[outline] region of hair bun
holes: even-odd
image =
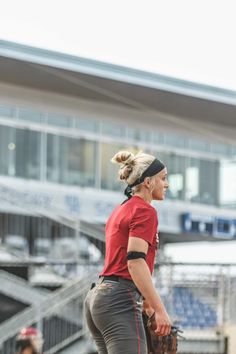
[[[146,154],[141,151],[139,152],[135,155],[134,154],[130,152],[125,150],[126,151],[119,151],[115,154],[111,160],[112,163],[116,163],[121,165],[120,166],[118,173],[119,179],[124,181],[130,185],[134,183],[137,180],[153,161],[156,158],[152,155]]]
[[[111,160],[111,162],[121,164],[121,166],[119,172],[119,179],[122,180],[127,180],[133,170],[134,164],[134,154],[128,151],[119,151],[119,152],[115,154]]]
[[[119,152],[115,154],[111,160],[111,162],[116,163],[127,165],[133,164],[134,154],[128,151],[119,151]]]

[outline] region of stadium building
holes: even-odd
[[[236,177],[236,144],[235,137],[236,127],[235,116],[236,93],[229,91],[126,68],[8,42],[0,41],[0,142],[1,146],[0,167],[1,205],[1,239],[6,237],[4,230],[7,220],[13,220],[10,234],[18,234],[24,205],[33,210],[40,207],[52,212],[59,212],[94,223],[105,223],[107,216],[116,203],[124,199],[122,192],[124,187],[116,178],[117,168],[109,162],[113,154],[121,149],[150,152],[165,162],[168,168],[170,186],[166,202],[157,206],[163,242],[172,242],[208,239],[231,239],[236,237],[236,189],[234,181]],[[27,236],[33,239],[46,236],[37,228],[37,223],[29,218]],[[48,232],[52,235],[57,232],[51,228]],[[30,253],[34,251],[29,238]]]
[[[97,239],[97,245],[102,251],[103,227],[109,214],[116,204],[125,199],[123,192],[125,186],[117,180],[117,167],[111,164],[110,159],[118,150],[143,151],[155,155],[167,165],[170,185],[165,203],[155,203],[159,216],[159,228],[161,243],[180,242],[236,240],[236,120],[236,93],[231,91],[176,79],[146,72],[95,61],[5,41],[0,41],[0,207],[0,237],[2,244],[35,256],[54,257],[58,259],[69,259],[77,256],[77,250],[83,258],[99,256],[86,240]],[[176,296],[192,303],[193,296],[180,288],[175,288]],[[68,239],[75,241],[79,231],[88,237],[80,240],[80,245],[68,243]],[[9,327],[0,327],[0,339],[4,342],[5,333],[11,333]],[[211,326],[216,322],[210,308],[203,308],[211,317]],[[64,321],[72,321],[72,314],[66,313],[60,317]],[[8,259],[9,255],[1,250],[0,260]],[[199,297],[206,290],[199,288]],[[80,285],[77,290],[78,294],[84,288]],[[212,293],[216,285],[212,283]],[[31,298],[39,296],[34,293]]]

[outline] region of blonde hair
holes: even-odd
[[[155,158],[154,156],[147,154],[146,154],[141,151],[135,155],[132,153],[128,151],[120,151],[115,154],[111,160],[112,163],[117,163],[121,165],[119,170],[118,173],[119,179],[125,182],[130,185],[134,183],[142,174],[148,167],[153,161]],[[133,191],[137,191],[138,187],[134,187]]]

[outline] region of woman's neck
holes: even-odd
[[[135,192],[137,193],[133,194],[133,196],[137,196],[141,198],[148,203],[151,203],[152,199],[152,197],[149,192],[141,191],[139,192]]]

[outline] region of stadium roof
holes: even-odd
[[[14,84],[57,93],[126,107],[147,113],[144,124],[151,126],[159,122],[175,132],[178,128],[184,132],[206,137],[221,142],[236,144],[236,92],[224,89],[186,81],[147,72],[65,54],[6,41],[0,40],[0,80],[4,83]]]

